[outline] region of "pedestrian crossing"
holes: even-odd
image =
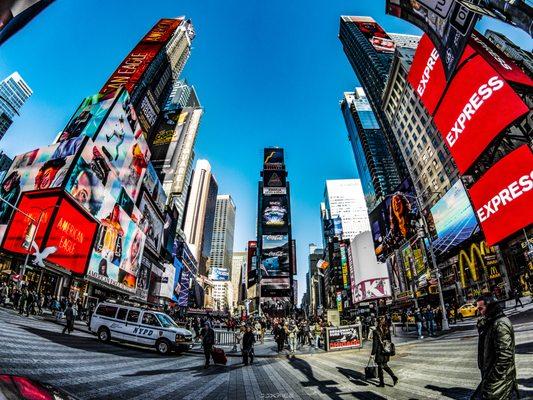
[[[256,358],[254,366],[242,367],[239,358],[229,356],[229,365],[203,369],[203,355],[160,356],[151,350],[113,343],[109,344],[99,343],[94,336],[78,331],[71,335],[61,335],[61,326],[36,318],[22,317],[0,308],[0,373],[25,375],[63,388],[82,399],[144,400],[155,399],[300,399],[341,399],[354,397],[364,399],[467,399],[480,380],[476,362],[477,334],[473,328],[455,332],[441,337],[405,342],[397,345],[397,354],[389,364],[400,380],[394,388],[389,377],[385,374],[386,388],[378,388],[375,381],[366,381],[363,376],[370,352],[368,347],[356,350],[275,358]],[[533,321],[515,324],[517,345],[522,345],[524,350],[517,351],[516,360],[520,388],[524,398],[533,397],[530,378],[533,374],[530,358],[533,341]]]

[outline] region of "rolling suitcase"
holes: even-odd
[[[227,363],[227,358],[223,349],[219,348],[213,347],[211,354],[214,362],[215,364],[219,364],[226,365]]]

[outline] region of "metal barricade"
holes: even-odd
[[[234,346],[236,343],[235,332],[233,331],[221,330],[215,330],[215,343],[218,345]]]

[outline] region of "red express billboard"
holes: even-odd
[[[7,230],[3,248],[14,253],[25,254],[29,251],[33,256],[33,263],[42,266],[45,260],[77,274],[84,274],[87,266],[88,260],[98,225],[96,221],[75,205],[74,201],[58,192],[31,192],[22,194],[18,207],[24,212],[34,218],[34,223],[24,214],[16,212]],[[34,237],[34,241],[30,244],[33,231],[40,217],[39,228]]]
[[[461,173],[465,173],[497,135],[529,110],[527,106],[504,79],[495,71],[483,57],[476,55],[464,64],[450,84],[434,117],[435,122],[445,141]]]
[[[161,19],[148,33],[134,49],[128,55],[122,62],[100,91],[100,93],[105,93],[114,91],[123,86],[131,92],[151,63],[159,52],[170,38],[177,28],[183,21],[182,19]]]
[[[487,245],[492,246],[521,229],[533,224],[533,153],[528,145],[524,144],[493,165],[469,190],[473,205],[486,238]]]

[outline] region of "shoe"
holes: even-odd
[[[398,380],[398,378],[397,377],[393,377],[393,386],[395,386],[397,384]]]

